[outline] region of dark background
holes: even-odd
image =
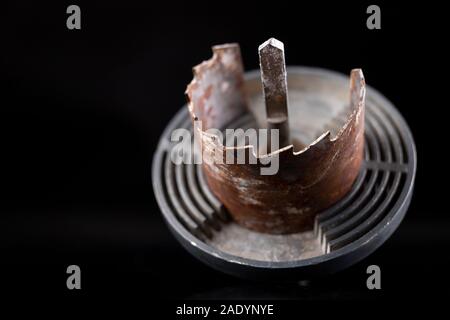
[[[5,5],[1,22],[1,94],[0,113],[1,169],[0,236],[2,287],[26,292],[32,290],[90,295],[99,292],[143,293],[160,298],[290,298],[310,300],[347,299],[387,299],[403,297],[439,298],[438,289],[448,287],[448,260],[449,232],[446,149],[448,142],[445,112],[447,99],[444,42],[447,34],[441,8],[437,5],[381,4],[382,30],[368,30],[366,8],[371,3],[342,5],[300,1],[288,3],[201,3],[195,2],[137,5],[89,4],[77,3],[81,8],[81,30],[67,30],[65,10],[70,3]],[[163,128],[185,102],[184,91],[192,77],[191,67],[211,56],[210,45],[239,41],[246,70],[258,68],[257,46],[273,35],[285,43],[287,64],[324,67],[346,73],[357,66],[363,69],[367,83],[381,91],[401,111],[413,132],[418,152],[418,167],[414,198],[405,220],[390,240],[372,256],[344,272],[311,282],[308,286],[253,283],[227,276],[207,268],[181,248],[165,225],[153,195],[150,172],[152,156]],[[80,293],[69,292],[65,286],[66,266],[77,263],[82,269],[82,289]],[[370,264],[378,264],[382,271],[382,291],[367,291],[365,269]]]

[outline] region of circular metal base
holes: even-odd
[[[225,209],[210,191],[202,173],[201,165],[189,164],[174,165],[170,159],[170,152],[174,144],[169,138],[173,130],[179,128],[191,129],[191,121],[186,105],[182,108],[165,129],[154,157],[152,172],[153,188],[159,205],[166,221],[175,236],[186,249],[205,263],[221,271],[238,276],[256,279],[302,279],[343,269],[359,261],[371,253],[390,237],[403,218],[411,199],[416,169],[416,154],[414,142],[409,128],[399,113],[389,101],[374,89],[368,87],[366,96],[365,159],[357,180],[352,189],[343,199],[316,217],[314,230],[297,234],[283,235],[262,234],[242,228],[229,219]],[[346,82],[348,77],[326,70],[296,67],[287,70],[298,75],[311,75],[338,78]],[[242,129],[252,125],[251,118],[236,119]],[[253,78],[260,73],[247,73],[247,78]]]

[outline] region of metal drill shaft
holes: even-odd
[[[259,55],[260,61],[261,77],[265,101],[268,129],[279,129],[279,147],[283,147],[290,144],[288,116],[287,77],[286,72],[284,52],[284,44],[274,38],[271,38],[259,46]]]

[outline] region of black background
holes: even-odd
[[[289,3],[238,3],[209,1],[138,5],[80,3],[82,30],[68,30],[66,8],[70,3],[5,5],[1,22],[1,166],[0,241],[3,289],[27,292],[32,290],[90,295],[100,292],[139,293],[158,298],[240,299],[289,298],[309,300],[386,299],[405,297],[438,298],[437,290],[448,287],[448,254],[450,221],[448,217],[446,145],[448,140],[445,112],[447,99],[444,43],[448,40],[442,8],[436,5],[381,4],[382,30],[367,30],[366,25],[368,3],[342,5],[300,1]],[[210,45],[239,41],[246,70],[258,68],[257,46],[272,35],[285,43],[287,64],[324,67],[346,73],[357,66],[363,69],[367,83],[381,91],[402,113],[412,130],[418,150],[418,168],[414,198],[404,222],[391,239],[372,256],[344,272],[311,282],[308,286],[254,283],[223,275],[204,266],[181,248],[165,226],[152,191],[150,170],[153,153],[163,128],[185,102],[184,91],[192,76],[191,67],[211,56]],[[77,263],[82,269],[82,289],[79,293],[69,292],[65,287],[66,266]],[[379,264],[383,272],[381,292],[367,291],[365,268],[370,264]]]

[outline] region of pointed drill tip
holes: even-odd
[[[363,69],[354,69],[351,71],[350,78],[350,85],[351,103],[356,106],[359,106],[361,101],[364,102],[365,98],[366,86],[364,76],[362,70]]]
[[[270,46],[278,49],[282,51],[284,51],[284,43],[272,37],[263,43],[259,46],[258,51],[262,51],[265,48]]]
[[[357,68],[353,69],[352,68],[350,76],[352,84],[353,83],[358,83],[362,85],[366,83],[365,82],[364,76],[362,70],[363,69]]]

